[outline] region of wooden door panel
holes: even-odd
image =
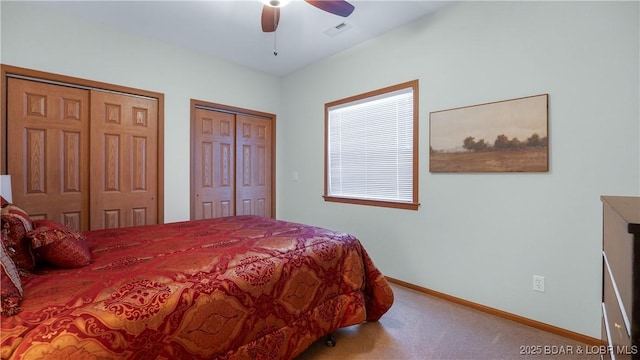
[[[92,115],[91,134],[91,215],[91,229],[111,228],[154,224],[158,222],[157,153],[158,142],[157,135],[158,127],[157,100],[98,91],[91,91],[91,111]]]
[[[224,112],[204,109],[196,109],[193,133],[193,167],[192,171],[193,177],[193,194],[192,219],[202,219],[235,215],[234,195],[235,191],[235,153],[235,115]]]
[[[238,132],[237,141],[237,178],[236,201],[239,205],[236,212],[237,215],[256,215],[272,217],[271,209],[272,193],[271,181],[272,157],[272,122],[268,119],[238,114],[236,118],[236,127]]]
[[[76,230],[89,230],[89,174],[88,170],[89,158],[89,92],[85,90],[21,79],[9,78],[7,92],[8,173],[12,175],[13,183],[13,201],[35,219],[49,219],[59,221]]]

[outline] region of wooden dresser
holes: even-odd
[[[603,254],[602,339],[606,346],[606,351],[601,351],[603,358],[618,359],[640,359],[640,197],[602,196],[603,210]]]

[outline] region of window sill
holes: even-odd
[[[420,203],[414,203],[394,202],[390,201],[370,200],[350,198],[346,198],[329,196],[323,196],[325,201],[329,202],[333,202],[353,204],[362,205],[384,207],[401,209],[412,210],[418,210]]]

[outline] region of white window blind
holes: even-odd
[[[328,131],[327,158],[328,164],[327,195],[337,197],[412,203],[413,198],[413,145],[414,138],[413,134],[414,122],[413,89],[409,87],[375,96],[333,106],[328,109]]]

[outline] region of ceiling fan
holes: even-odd
[[[262,28],[263,32],[274,32],[277,28],[280,15],[280,8],[284,6],[289,1],[285,0],[262,0],[265,4],[263,7],[261,20],[262,22]],[[305,0],[307,3],[327,12],[344,17],[349,16],[355,9],[353,5],[344,0]]]

